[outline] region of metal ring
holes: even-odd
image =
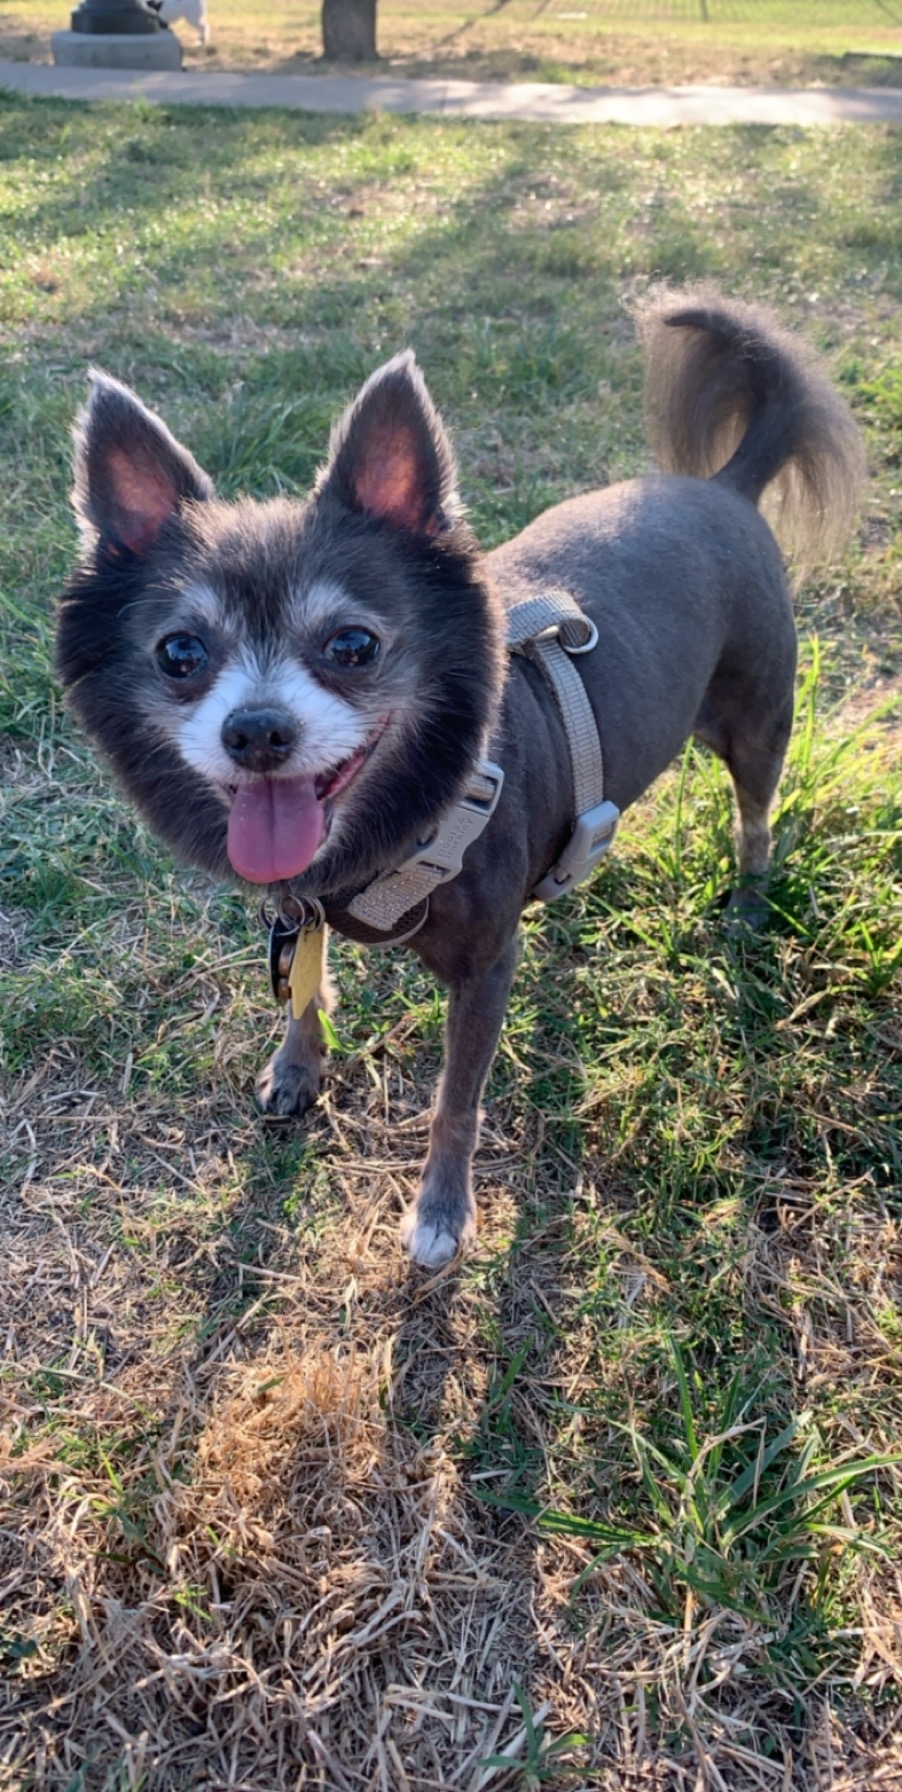
[[[288,894],[280,900],[278,907],[278,917],[286,926],[294,924],[298,928],[321,928],[325,921],[325,912],[322,904],[317,898],[295,897]]]
[[[577,656],[588,653],[594,649],[597,644],[599,637],[598,628],[591,618],[586,617],[590,631],[588,639],[580,644],[571,644],[561,637],[560,643],[568,654],[572,656]]]
[[[289,894],[280,898],[278,903],[273,903],[268,896],[261,899],[258,914],[261,923],[269,932],[278,921],[286,931],[293,928],[295,932],[312,927],[321,928],[325,923],[325,910],[320,900],[316,898],[294,897]]]

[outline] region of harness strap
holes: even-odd
[[[510,649],[537,663],[551,686],[561,714],[570,750],[575,814],[579,816],[603,798],[604,780],[602,751],[595,718],[584,684],[571,657],[592,651],[598,640],[597,628],[566,591],[556,589],[514,605],[509,614],[507,640]]]
[[[566,590],[555,588],[514,605],[509,616],[508,645],[532,660],[541,670],[551,688],[563,722],[570,752],[575,814],[574,829],[555,866],[534,886],[532,897],[545,901],[555,900],[589,876],[612,843],[620,811],[604,798],[604,773],[602,751],[595,716],[583,682],[573,662],[573,657],[593,650],[598,640],[597,628]]]
[[[554,900],[588,876],[613,839],[620,811],[604,800],[603,757],[595,717],[581,677],[572,662],[573,656],[592,651],[598,640],[597,629],[568,592],[554,588],[513,605],[508,616],[508,649],[532,660],[549,683],[563,721],[571,757],[575,827],[559,859],[531,893],[540,900]],[[421,921],[391,944],[410,937],[425,922],[432,890],[459,874],[466,849],[480,836],[498,804],[504,777],[501,767],[483,758],[475,764],[463,793],[441,819],[430,841],[422,843],[403,864],[380,875],[347,905],[350,916],[386,934],[418,905],[427,902]]]
[[[429,897],[437,886],[454,878],[461,870],[465,850],[480,836],[497,805],[504,779],[503,770],[488,760],[480,760],[473,768],[466,788],[455,804],[442,818],[431,839],[419,845],[414,853],[398,867],[381,874],[348,904],[348,912],[356,919],[385,932],[393,928],[413,907]]]

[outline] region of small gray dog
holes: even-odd
[[[70,704],[154,829],[190,862],[270,890],[275,908],[274,982],[293,996],[286,1036],[257,1085],[266,1112],[301,1114],[317,1097],[325,1056],[318,1013],[329,1003],[322,956],[323,922],[359,941],[410,944],[449,990],[445,1061],[420,1188],[402,1229],[411,1257],[427,1267],[449,1262],[476,1230],[471,1175],[483,1085],[497,1045],[514,972],[519,914],[532,897],[570,888],[608,844],[616,815],[642,794],[693,734],[728,764],[738,802],[738,901],[768,873],[770,812],[792,723],[796,638],[781,553],[756,504],[772,487],[801,543],[821,554],[850,528],[863,470],[860,438],[844,404],[798,345],[763,311],[703,290],[653,293],[637,311],[648,362],[647,400],[652,444],[663,471],[560,503],[499,549],[483,556],[461,515],[452,447],[411,354],[401,354],[374,373],[333,431],[327,462],[306,502],[220,502],[195,460],[125,386],[98,374],[77,431],[75,502],[84,553],[59,605],[57,664]],[[547,665],[549,632],[569,651],[568,684],[557,688]]]

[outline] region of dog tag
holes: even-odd
[[[291,997],[293,1019],[299,1020],[312,999],[320,988],[323,979],[325,930],[321,925],[305,928],[298,938],[291,965],[288,980]]]
[[[288,979],[298,934],[298,921],[285,921],[278,915],[270,926],[268,952],[270,981],[273,995],[277,1002],[284,1003],[291,997]]]

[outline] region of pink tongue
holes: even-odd
[[[232,867],[248,882],[264,884],[296,876],[306,869],[325,838],[326,826],[323,806],[316,797],[312,780],[284,780],[262,779],[252,785],[238,787],[229,816],[227,850]]]

